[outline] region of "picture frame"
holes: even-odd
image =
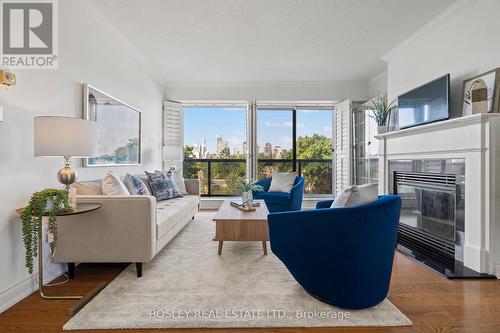
[[[98,123],[98,136],[99,155],[94,157],[83,158],[83,167],[102,167],[123,166],[142,165],[142,112],[138,109],[88,84],[83,84],[83,119],[95,121]]]
[[[499,106],[500,102],[500,68],[497,68],[465,80],[463,84],[463,101],[462,116],[466,116],[481,113],[496,113],[500,112]]]

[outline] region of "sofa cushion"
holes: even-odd
[[[102,181],[100,180],[92,180],[90,181],[86,181],[76,182],[72,185],[76,188],[77,194],[78,195],[103,195],[102,188]]]
[[[146,172],[152,191],[152,194],[156,197],[158,201],[162,201],[179,197],[183,197],[170,175],[152,173]]]
[[[289,193],[281,192],[261,192],[255,195],[256,200],[257,199],[261,199],[265,200],[266,203],[283,204],[288,204],[290,199],[290,195]]]
[[[374,201],[378,199],[378,184],[374,183],[370,184],[366,184],[358,186],[354,185],[350,186],[346,188],[336,197],[331,206],[331,208],[347,207],[367,204]]]
[[[187,215],[194,209],[196,209],[200,201],[199,196],[193,195],[188,195],[181,197],[159,202],[157,204],[157,239],[159,239],[168,232],[178,223],[185,218],[190,218],[192,217]]]
[[[103,178],[102,183],[102,191],[104,195],[130,195],[130,193],[122,181],[119,176],[112,171],[108,171],[107,175]]]
[[[172,177],[175,183],[182,195],[186,195],[189,194],[186,189],[185,180],[183,176],[179,171],[180,170],[173,170],[165,171],[155,170],[155,173],[160,174],[166,174],[164,175],[170,174]]]
[[[129,191],[131,195],[151,195],[151,194],[146,186],[141,179],[137,176],[127,173],[125,177],[123,182]]]
[[[291,190],[295,182],[296,178],[296,174],[294,173],[283,173],[277,172],[272,175],[272,177],[269,192],[284,192],[289,193]]]

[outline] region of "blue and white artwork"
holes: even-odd
[[[84,96],[86,103],[84,107],[84,118],[91,120],[96,121],[98,125],[98,137],[99,155],[85,159],[85,166],[106,166],[137,165],[141,165],[141,112],[134,108],[86,84],[84,90]]]

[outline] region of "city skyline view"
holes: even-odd
[[[199,152],[195,155],[202,157],[216,156],[218,152],[227,146],[231,154],[240,154],[244,152],[246,137],[246,108],[220,108],[184,107],[184,145],[195,148]],[[269,145],[266,150],[266,144],[271,144],[271,151],[284,151],[292,149],[292,110],[269,110],[258,110],[257,117],[257,130],[258,152],[269,152]],[[332,139],[332,112],[328,110],[297,110],[297,138],[318,134]]]

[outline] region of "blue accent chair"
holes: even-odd
[[[270,213],[300,210],[302,203],[304,188],[304,180],[302,177],[296,176],[295,181],[290,193],[280,192],[269,192],[272,177],[265,178],[255,183],[264,187],[264,192],[253,192],[254,199],[260,199],[264,200]]]
[[[401,201],[399,196],[383,195],[373,202],[365,205],[345,208],[329,208],[333,200],[319,202],[314,210],[299,211],[269,214],[268,220],[271,248],[273,252],[284,264],[295,279],[309,294],[326,303],[349,309],[362,309],[374,306],[384,300],[388,293],[392,270],[400,212]]]

